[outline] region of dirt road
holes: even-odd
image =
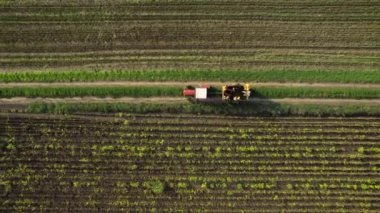
[[[11,105],[26,105],[37,102],[54,103],[62,102],[71,103],[164,103],[186,103],[189,101],[187,99],[180,97],[162,97],[140,98],[127,97],[117,98],[112,98],[84,97],[62,98],[33,98],[15,97],[17,98],[4,99],[0,99],[0,107],[5,107]],[[380,106],[380,100],[363,99],[359,100],[353,99],[316,99],[304,98],[306,99],[298,98],[269,99],[253,98],[249,102],[256,103],[265,103],[265,102],[285,104],[309,104],[332,105],[363,105]],[[222,102],[220,98],[211,101],[215,103]]]

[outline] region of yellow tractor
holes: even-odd
[[[248,100],[251,94],[251,91],[250,84],[245,84],[244,86],[239,84],[235,84],[237,85],[224,85],[222,88],[222,100],[226,101],[227,102],[237,102],[241,101]]]

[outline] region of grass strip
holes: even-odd
[[[178,97],[182,96],[183,87],[173,86],[160,86],[156,87],[150,86],[139,87],[135,86],[127,87],[39,87],[18,87],[0,88],[0,98],[23,97],[33,98],[37,97],[48,98],[79,97],[89,96],[102,97],[112,97],[116,98],[128,96],[129,97],[153,97],[157,96],[172,97]],[[380,98],[380,89],[376,88],[321,88],[299,87],[257,87],[259,88],[254,88],[253,97],[268,98],[338,98],[361,99],[373,99]],[[216,88],[216,93],[221,93],[220,88]],[[184,88],[186,85],[184,82]]]
[[[182,96],[182,87],[56,87],[52,88],[46,87],[37,88],[15,87],[11,87],[9,88],[0,88],[0,97],[4,98],[17,97],[27,97],[31,98],[38,97],[46,98],[51,97],[81,97],[85,96],[108,97],[121,97],[125,96],[136,97],[142,97],[165,96]]]
[[[364,70],[358,71],[349,70],[345,71],[303,70],[202,70],[204,71],[196,70],[112,70],[108,71],[102,70],[98,71],[82,70],[70,70],[66,71],[36,71],[14,72],[6,72],[0,73],[0,82],[75,82],[98,81],[223,81],[247,81],[252,82],[256,81],[265,82],[273,81],[280,82],[329,82],[352,83],[380,83],[380,70]]]
[[[254,89],[253,97],[270,98],[337,98],[358,99],[375,99],[380,98],[380,89],[376,88],[323,88],[301,87],[260,87]]]
[[[362,116],[380,116],[380,108],[376,106],[344,105],[337,106],[315,105],[282,105],[274,103],[252,104],[241,104],[237,105],[225,104],[214,105],[210,104],[194,104],[190,103],[176,104],[160,104],[148,103],[140,104],[118,103],[83,103],[79,104],[65,103],[34,103],[28,107],[27,112],[34,113],[72,114],[73,113],[114,113],[118,112],[137,113],[185,113],[208,114],[240,115],[259,116],[288,116],[292,115],[299,116],[317,116],[321,117],[330,116],[343,116],[347,117]]]

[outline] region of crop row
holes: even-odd
[[[380,108],[375,105],[359,105],[355,104],[331,106],[327,105],[318,105],[314,104],[296,105],[277,104],[269,100],[269,101],[246,103],[240,104],[238,108],[233,105],[223,104],[218,105],[210,104],[174,103],[176,104],[142,103],[135,103],[131,104],[127,103],[77,103],[69,103],[59,102],[54,104],[40,103],[32,103],[23,111],[34,113],[70,114],[75,113],[114,113],[118,112],[133,113],[176,113],[199,114],[217,114],[260,116],[287,116],[291,115],[302,116],[316,116],[320,117],[331,116],[344,116],[348,117],[365,116],[375,116],[380,115]]]
[[[9,36],[15,34],[11,31],[6,34],[0,34],[0,37],[3,41],[2,46],[6,46],[10,50],[9,42],[15,46],[15,52],[24,45],[29,43],[33,43],[37,50],[45,44],[53,44],[53,47],[68,43],[82,43],[82,45],[99,45],[98,49],[113,49],[112,46],[121,50],[123,46],[117,47],[123,43],[131,49],[142,49],[142,47],[148,45],[152,48],[157,48],[168,49],[178,44],[181,49],[189,49],[185,47],[193,46],[200,50],[203,46],[210,49],[215,46],[219,48],[229,48],[254,47],[288,47],[333,48],[356,48],[369,49],[378,47],[378,41],[376,32],[367,34],[363,33],[339,32],[341,34],[346,33],[351,35],[334,35],[338,32],[325,32],[316,39],[315,34],[318,30],[317,28],[313,34],[305,34],[307,31],[300,33],[304,36],[298,36],[296,40],[294,39],[293,32],[272,33],[269,29],[262,32],[243,31],[235,34],[231,34],[226,31],[216,31],[212,34],[208,31],[200,29],[199,31],[193,30],[188,30],[174,31],[171,35],[166,32],[171,29],[157,29],[156,31],[141,29],[137,32],[128,34],[115,32],[99,32],[98,30],[93,32],[77,32],[72,36],[74,32],[67,32],[49,33],[41,31],[37,32],[26,32],[19,36]],[[196,37],[192,37],[195,33],[199,33]],[[67,52],[71,49],[66,48]],[[74,50],[78,48],[72,47]],[[59,49],[66,49],[62,47]]]
[[[160,136],[164,138],[183,138],[187,139],[191,138],[191,134],[198,134],[193,138],[202,139],[219,139],[248,140],[263,141],[273,139],[279,139],[283,140],[287,139],[300,140],[307,139],[311,140],[335,138],[342,139],[351,139],[355,138],[357,140],[372,139],[370,138],[376,139],[379,133],[379,128],[365,128],[358,130],[354,128],[339,128],[333,129],[316,127],[314,131],[312,128],[295,128],[289,127],[289,129],[261,127],[255,128],[238,128],[234,130],[230,127],[219,128],[211,127],[176,127],[164,127],[160,126],[143,128],[139,127],[129,127],[119,128],[118,126],[110,125],[109,127],[87,126],[82,125],[78,128],[58,125],[56,123],[57,127],[63,128],[58,132],[52,132],[52,129],[46,126],[40,126],[41,131],[36,132],[32,129],[28,129],[28,125],[12,129],[8,131],[20,134],[46,135],[47,134],[61,135],[68,134],[76,135],[82,132],[88,133],[92,132],[98,136],[108,136],[102,131],[112,131],[109,136],[115,137],[119,136],[126,139],[135,137],[144,138],[154,137],[156,133],[160,133]]]
[[[255,21],[233,21],[231,20],[223,22],[209,21],[197,21],[197,25],[189,21],[140,21],[132,21],[128,25],[120,23],[111,23],[104,26],[101,24],[94,25],[86,24],[63,24],[59,25],[55,24],[28,24],[19,29],[21,34],[17,34],[13,37],[9,37],[17,28],[9,24],[5,24],[7,31],[0,34],[0,37],[6,42],[30,42],[32,38],[39,37],[35,42],[44,41],[60,42],[69,41],[95,42],[101,39],[108,42],[125,41],[134,42],[144,41],[148,42],[151,41],[157,45],[157,38],[162,42],[180,42],[187,38],[200,43],[210,41],[216,41],[231,38],[237,39],[234,43],[228,42],[232,44],[246,41],[254,36],[258,36],[257,40],[250,41],[250,43],[264,39],[267,43],[271,43],[268,39],[272,37],[281,39],[289,43],[298,43],[289,39],[292,35],[304,41],[318,30],[322,30],[316,41],[309,41],[310,44],[314,42],[321,42],[329,38],[337,44],[344,44],[344,41],[352,39],[357,44],[366,44],[362,41],[357,40],[360,35],[367,39],[367,43],[375,43],[378,32],[375,24],[352,23],[341,23],[337,22],[323,23],[319,25],[315,25],[305,22],[292,22],[278,21],[280,22],[268,21],[261,22]],[[298,30],[304,33],[301,35],[293,34]],[[257,32],[249,29],[253,27],[257,27]],[[55,40],[47,36],[49,31]],[[192,38],[191,33],[196,33],[198,29],[199,32]],[[231,29],[237,32],[235,34],[229,33]],[[130,30],[128,34],[123,33],[123,30]],[[209,26],[213,31],[206,30]],[[160,35],[159,32],[168,34]],[[345,32],[353,34],[342,34]],[[77,34],[72,34],[77,30]],[[208,34],[211,38],[206,38]],[[182,26],[178,26],[181,22]],[[276,32],[276,28],[280,27]],[[363,31],[368,27],[367,31]]]
[[[186,19],[191,16],[194,19],[221,19],[225,18],[232,19],[258,19],[311,21],[342,20],[375,20],[379,18],[376,12],[379,6],[373,3],[363,2],[353,2],[349,3],[333,2],[303,3],[275,2],[262,2],[258,1],[252,2],[224,2],[212,3],[204,1],[191,2],[154,2],[156,3],[141,2],[136,5],[135,2],[124,2],[116,4],[111,4],[103,2],[99,5],[83,5],[79,6],[79,4],[72,5],[60,3],[40,4],[29,4],[24,2],[20,4],[10,4],[0,8],[2,15],[2,20],[7,21],[84,21],[92,20],[95,21],[108,21],[138,19]]]
[[[316,16],[312,13],[303,12],[297,12],[297,16],[295,13],[287,12],[270,13],[260,12],[230,13],[218,13],[202,14],[200,13],[196,14],[184,13],[182,14],[170,12],[170,13],[164,11],[148,14],[120,14],[115,13],[111,14],[102,13],[102,11],[96,11],[96,14],[92,13],[83,14],[81,15],[72,13],[70,14],[62,12],[62,16],[50,13],[27,15],[23,14],[17,15],[4,13],[1,17],[3,22],[7,23],[22,22],[24,23],[29,22],[40,22],[47,23],[62,22],[70,23],[74,22],[81,23],[90,23],[106,21],[108,22],[153,20],[222,20],[246,20],[277,21],[293,21],[318,22],[328,21],[337,22],[341,21],[360,22],[378,21],[380,18],[376,13],[363,13],[343,14],[339,16],[326,13],[321,16]]]
[[[47,66],[52,67],[79,65],[106,64],[117,64],[128,63],[137,65],[145,62],[158,63],[176,63],[180,64],[189,63],[198,63],[205,62],[218,64],[228,64],[233,65],[237,63],[243,63],[247,65],[264,65],[268,66],[283,65],[283,66],[288,65],[309,66],[340,67],[351,67],[351,69],[369,69],[374,68],[379,65],[376,61],[379,57],[373,56],[346,56],[348,57],[337,56],[321,57],[317,55],[306,56],[298,55],[262,55],[258,54],[252,55],[247,55],[231,56],[227,54],[221,54],[212,56],[202,55],[192,56],[194,55],[175,56],[171,55],[165,56],[128,56],[124,55],[116,56],[100,56],[59,55],[52,57],[40,56],[10,55],[4,56],[0,61],[0,65],[6,67],[22,66],[35,67]]]
[[[331,117],[325,117],[321,118],[315,117],[306,117],[296,116],[271,118],[260,116],[245,116],[247,117],[228,115],[229,116],[213,115],[185,114],[139,113],[127,114],[128,113],[105,114],[84,113],[75,115],[69,115],[63,116],[59,115],[29,114],[6,114],[2,113],[0,117],[3,120],[10,123],[14,123],[18,122],[22,123],[47,125],[52,122],[55,123],[62,123],[62,125],[78,124],[85,124],[89,125],[96,124],[108,125],[113,124],[121,124],[128,120],[128,124],[134,125],[143,124],[155,124],[159,125],[166,124],[170,125],[171,124],[179,125],[184,124],[207,125],[227,125],[229,121],[242,126],[251,126],[249,125],[259,126],[263,125],[269,127],[287,126],[291,125],[300,126],[316,126],[321,127],[321,125],[339,125],[343,127],[349,126],[356,127],[375,127],[379,126],[380,117],[357,117],[353,118]]]
[[[158,124],[163,123],[188,122],[194,122],[198,124],[221,123],[226,124],[225,121],[232,121],[235,123],[248,125],[249,124],[280,124],[287,125],[292,123],[296,125],[300,123],[305,124],[313,124],[317,125],[326,124],[337,124],[341,125],[350,124],[354,126],[357,125],[376,125],[380,118],[376,117],[360,117],[352,118],[332,117],[318,118],[297,116],[285,117],[280,117],[273,119],[268,118],[264,116],[247,116],[247,117],[228,115],[230,116],[210,115],[179,114],[173,114],[151,113],[149,114],[145,113],[139,114],[137,113],[131,114],[118,113],[113,115],[117,118],[123,118],[131,121],[152,123],[157,122]],[[93,118],[98,119],[105,119],[110,118],[109,115],[103,114],[98,114]],[[77,115],[70,118],[74,119],[84,119],[87,115],[91,115],[91,113],[86,114],[84,113],[82,117]],[[54,118],[58,119],[63,117],[50,115],[51,117],[47,116],[48,120]],[[32,117],[32,119],[40,119],[45,117],[41,116]],[[69,118],[71,117],[66,115],[65,119]],[[102,121],[111,121],[109,119]],[[11,116],[16,118],[18,116]]]
[[[118,80],[133,81],[147,81],[145,80],[159,81],[243,81],[247,80],[265,82],[271,81],[288,82],[335,82],[368,83],[379,83],[380,81],[378,70],[333,71],[307,70],[273,70],[269,71],[252,69],[254,70],[164,70],[115,70],[105,71],[107,70],[95,71],[85,70],[79,71],[69,70],[60,72],[50,71],[15,72],[4,72],[0,73],[0,82],[62,82],[85,81],[114,81]]]
[[[23,131],[26,133],[30,133],[34,129],[27,129],[28,126],[35,126],[40,127],[42,131],[47,131],[51,134],[49,123],[69,131],[71,133],[75,133],[79,131],[84,131],[93,132],[105,130],[115,130],[112,132],[123,133],[139,133],[143,132],[149,134],[159,132],[163,134],[184,133],[192,133],[197,132],[200,134],[206,133],[215,134],[223,134],[240,135],[244,138],[248,134],[255,134],[255,136],[263,136],[275,132],[279,134],[276,137],[280,135],[298,134],[299,135],[311,135],[316,134],[333,135],[331,134],[339,135],[342,133],[373,135],[380,132],[379,126],[372,124],[368,124],[364,123],[360,126],[339,126],[339,124],[330,125],[326,127],[322,125],[315,125],[305,126],[301,124],[291,124],[284,126],[277,124],[273,126],[264,123],[247,125],[241,126],[237,125],[229,126],[219,124],[219,126],[204,124],[205,125],[189,124],[184,125],[178,124],[163,123],[157,124],[147,124],[143,122],[139,125],[140,122],[124,120],[116,120],[115,122],[103,123],[103,125],[96,124],[80,123],[82,124],[64,123],[59,121],[55,121],[47,123],[22,123],[18,121],[6,122],[6,125],[19,125],[12,127],[12,131]],[[80,128],[76,127],[70,125],[80,125]],[[124,123],[125,126],[119,127]]]
[[[329,117],[325,118],[309,117],[279,117],[275,118],[257,117],[244,117],[232,116],[210,115],[178,114],[125,114],[121,113],[113,114],[104,114],[92,115],[88,113],[83,115],[67,115],[63,116],[57,115],[33,115],[14,114],[8,119],[6,115],[1,114],[0,121],[7,125],[12,126],[13,130],[25,131],[31,126],[38,127],[42,130],[53,125],[60,128],[78,130],[77,126],[82,127],[91,128],[92,132],[96,130],[102,131],[115,130],[123,130],[126,128],[155,128],[158,130],[161,128],[172,127],[217,129],[225,130],[226,133],[243,133],[247,131],[254,131],[258,129],[267,129],[267,131],[272,131],[288,129],[289,131],[298,130],[301,132],[331,130],[342,131],[346,130],[355,132],[354,128],[361,132],[364,129],[375,129],[380,126],[379,121],[376,117],[359,117],[351,118]]]
[[[0,93],[0,97],[6,98],[15,97],[81,97],[86,96],[109,97],[121,97],[125,96],[138,97],[166,96],[182,96],[182,87],[154,87],[150,86],[146,87],[134,87],[128,86],[126,87],[47,87],[43,88],[39,87],[27,87],[29,88],[21,87],[1,88]]]
[[[2,19],[30,19],[26,22],[21,20],[10,23],[5,22],[1,23],[3,31],[0,35],[1,44],[3,51],[11,53],[18,52],[83,52],[95,50],[155,49],[230,49],[267,47],[274,48],[292,48],[299,47],[305,49],[333,48],[338,54],[338,49],[358,49],[367,50],[376,49],[379,35],[377,26],[371,20],[379,18],[371,12],[363,14],[356,14],[344,17],[340,20],[355,19],[351,21],[328,21],[328,17],[321,17],[317,15],[306,15],[310,17],[319,17],[320,21],[316,20],[312,21],[296,20],[301,15],[297,13],[273,14],[258,13],[251,17],[247,15],[235,15],[235,17],[221,17],[224,15],[200,15],[198,20],[194,21],[194,16],[190,15],[136,16],[126,24],[119,21],[104,22],[101,20],[95,23],[87,20],[83,22],[70,21],[66,23],[58,21],[41,23],[37,20],[34,22],[29,20],[34,18],[41,19],[65,19],[65,14],[43,16],[19,16],[11,17],[5,12]],[[13,61],[3,64],[12,67],[23,65],[38,65],[37,61],[27,61],[17,63]],[[100,61],[96,64],[105,64],[110,63],[117,64],[123,61]],[[124,18],[110,12],[107,16],[113,19]],[[54,65],[48,61],[40,61],[40,65]],[[56,66],[64,67],[65,60],[62,59]],[[336,13],[328,12],[333,17],[337,17]],[[75,62],[65,61],[70,65],[75,65]],[[82,19],[92,18],[85,15]],[[77,15],[73,12],[69,18]],[[163,7],[157,10],[166,11]],[[276,20],[261,20],[267,18]],[[322,67],[315,63],[311,65]],[[93,18],[103,17],[99,15]],[[294,21],[288,21],[289,17]],[[24,12],[20,14],[30,14]]]
[[[330,6],[346,5],[351,6],[361,6],[365,5],[372,6],[372,2],[365,1],[361,0],[348,0],[344,2],[336,1],[332,2],[328,0],[321,0],[317,1],[309,0],[296,0],[291,2],[282,0],[283,1],[271,0],[256,0],[252,1],[242,0],[221,0],[217,2],[212,1],[208,0],[160,0],[155,1],[149,0],[128,0],[130,1],[116,0],[111,2],[103,1],[99,1],[94,4],[93,2],[63,2],[59,0],[52,0],[48,2],[40,2],[33,0],[27,0],[20,2],[19,1],[5,0],[1,6],[17,6],[40,7],[66,7],[73,8],[71,7],[88,8],[97,8],[100,6],[134,6],[138,7],[153,6],[171,6],[205,5],[238,5],[236,4],[244,6],[249,5],[254,3],[257,4],[263,4],[273,6],[277,5],[286,6],[319,6],[323,5]]]
[[[100,31],[104,27],[102,32],[106,33],[106,39],[108,33],[112,33],[121,34],[122,30],[134,30],[133,33],[138,33],[138,36],[133,36],[133,34],[127,34],[118,38],[126,38],[138,40],[140,38],[142,39],[153,38],[160,35],[144,35],[143,31],[156,33],[160,31],[170,32],[164,27],[175,30],[171,34],[165,35],[161,35],[161,38],[166,38],[172,36],[176,36],[181,33],[186,36],[189,36],[188,33],[197,31],[196,29],[200,30],[198,36],[202,37],[207,33],[206,26],[210,27],[217,31],[208,33],[215,36],[221,35],[228,36],[224,33],[228,32],[228,29],[222,28],[228,26],[232,29],[237,30],[242,33],[247,33],[238,38],[243,39],[261,32],[274,32],[274,35],[284,35],[295,32],[297,27],[300,27],[300,31],[305,31],[307,35],[295,35],[304,38],[301,36],[309,36],[311,32],[307,32],[307,28],[311,30],[324,29],[321,38],[331,37],[330,33],[336,33],[339,37],[350,38],[356,38],[360,33],[371,38],[376,38],[369,33],[379,34],[376,30],[376,25],[370,22],[366,23],[346,22],[323,22],[318,25],[313,26],[311,23],[305,22],[268,21],[240,20],[224,20],[224,22],[219,22],[216,20],[200,20],[196,21],[197,25],[193,22],[186,20],[135,20],[127,24],[120,22],[112,22],[107,25],[83,23],[62,23],[58,26],[57,23],[49,24],[36,22],[27,24],[22,21],[19,25],[24,27],[20,31],[29,35],[43,35],[50,29],[53,35],[65,37],[66,34],[73,33],[75,29],[80,29],[79,34],[74,36],[73,39],[82,38],[81,34],[87,33],[92,36]],[[1,33],[1,36],[9,36],[8,32],[12,32],[17,29],[13,24],[1,23],[9,30]],[[258,31],[249,31],[249,27],[256,26]],[[364,32],[365,26],[372,26],[375,27]],[[354,35],[347,35],[341,33],[343,32],[349,32],[352,31]],[[14,35],[18,38],[23,38],[26,42],[28,38],[24,38],[20,35]],[[276,32],[274,27],[282,27],[279,25],[285,25]],[[259,37],[269,37],[269,34],[263,34]],[[178,26],[181,22],[183,24],[182,29]],[[345,29],[343,28],[351,25],[351,28]],[[38,27],[41,27],[41,32],[38,32]],[[150,28],[161,23],[162,25]],[[179,40],[182,38],[178,37],[175,39]]]
[[[319,49],[321,50],[302,50],[294,48],[291,53],[285,49],[268,50],[264,49],[231,49],[219,50],[215,49],[205,50],[181,50],[169,49],[164,51],[152,50],[129,50],[109,52],[105,51],[101,52],[75,53],[76,54],[66,53],[57,53],[53,54],[39,53],[28,54],[22,53],[15,53],[8,55],[3,55],[1,61],[9,63],[24,62],[30,62],[55,63],[61,61],[72,61],[78,63],[82,61],[89,63],[95,60],[126,60],[130,61],[134,60],[138,61],[151,60],[179,60],[190,61],[197,60],[220,61],[224,60],[244,62],[244,61],[289,62],[308,62],[331,63],[333,62],[350,64],[354,65],[359,64],[375,64],[378,58],[376,50],[365,52],[361,50],[342,50],[338,55],[335,51]]]
[[[275,138],[288,135],[297,134],[300,138],[320,135],[329,136],[339,136],[343,137],[342,133],[348,137],[354,135],[376,136],[379,130],[377,120],[368,119],[367,121],[360,118],[356,120],[363,120],[359,124],[355,123],[356,119],[349,119],[347,120],[341,119],[337,121],[332,120],[330,125],[324,126],[322,122],[314,119],[315,124],[309,121],[303,125],[296,119],[294,123],[287,121],[283,124],[278,121],[273,121],[269,118],[258,122],[253,121],[252,124],[247,125],[247,123],[234,125],[234,120],[226,120],[224,124],[220,123],[217,126],[206,123],[201,124],[195,123],[180,124],[181,118],[174,119],[178,124],[170,122],[149,123],[144,120],[140,121],[136,120],[128,120],[112,116],[109,120],[101,121],[93,120],[94,123],[82,122],[59,120],[49,120],[44,119],[33,122],[30,120],[21,120],[24,118],[17,118],[10,120],[3,118],[1,120],[4,125],[2,128],[14,132],[20,131],[26,133],[33,133],[33,129],[29,129],[29,127],[38,127],[40,133],[58,133],[51,130],[51,125],[61,128],[69,133],[74,134],[84,131],[102,135],[111,130],[110,134],[114,136],[119,135],[125,137],[135,136],[141,134],[141,137],[158,133],[169,136],[179,133],[178,137],[188,137],[183,134],[198,132],[199,136],[205,134],[210,134],[210,138],[214,137],[218,138],[224,134],[232,135],[242,139],[251,137],[250,134],[258,139]],[[321,119],[328,124],[329,119]],[[278,133],[275,135],[266,135],[269,133]],[[338,126],[341,122],[342,126]]]
[[[247,15],[255,16],[260,15],[265,19],[265,15],[282,16],[285,18],[288,16],[293,17],[296,12],[303,15],[319,14],[319,19],[331,17],[334,12],[339,12],[337,19],[344,17],[349,17],[356,16],[364,18],[367,16],[377,17],[374,13],[379,6],[373,3],[363,2],[357,2],[349,4],[345,3],[328,4],[320,3],[317,5],[311,5],[307,3],[297,4],[290,4],[286,2],[241,2],[238,4],[233,4],[227,2],[216,4],[202,3],[198,2],[192,4],[160,3],[140,5],[124,4],[118,4],[117,7],[104,5],[101,7],[92,5],[82,6],[54,5],[29,5],[5,6],[0,8],[4,17],[23,17],[27,16],[35,18],[44,17],[52,19],[57,18],[62,21],[71,18],[94,19],[110,20],[106,18],[114,16],[118,17],[122,16],[126,17],[130,16],[134,17],[139,16],[166,14],[164,15],[180,16],[192,15],[193,17],[209,15],[222,15],[229,16],[238,15],[242,16]],[[14,21],[19,21],[23,19],[18,19]],[[71,20],[76,22],[76,19]]]

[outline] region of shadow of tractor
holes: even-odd
[[[200,108],[204,108],[206,113],[215,112],[213,113],[232,115],[257,115],[264,116],[285,115],[289,114],[289,109],[284,108],[278,103],[273,102],[271,99],[267,98],[263,95],[254,90],[251,90],[251,96],[249,100],[242,101],[236,102],[227,102],[222,99],[221,91],[215,90],[212,97],[203,100],[189,99],[190,102],[197,104]]]

